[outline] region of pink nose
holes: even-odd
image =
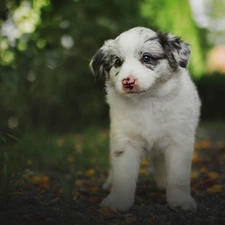
[[[133,89],[133,88],[135,85],[135,81],[134,77],[130,76],[124,79],[123,80],[122,82],[124,87],[126,88]]]

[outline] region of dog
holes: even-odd
[[[180,207],[185,210],[195,210],[197,205],[190,192],[190,176],[196,129],[199,120],[201,103],[195,86],[189,75],[187,68],[191,51],[190,45],[179,38],[169,33],[156,32],[144,27],[136,27],[124,32],[114,39],[107,40],[91,59],[90,66],[96,80],[101,76],[105,76],[106,98],[110,108],[110,151],[111,171],[103,188],[111,190],[108,196],[102,201],[100,206],[108,207],[116,211],[126,211],[134,204],[136,185],[139,172],[140,162],[143,157],[147,157],[150,161],[154,168],[154,176],[158,189],[166,189],[166,199],[169,207]]]

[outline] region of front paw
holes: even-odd
[[[169,194],[167,196],[167,201],[168,203],[171,208],[180,207],[184,210],[188,210],[195,211],[197,209],[197,205],[194,199],[188,194],[184,194],[182,193],[178,194],[180,192],[175,193],[177,194]]]
[[[133,205],[134,201],[134,197],[126,198],[123,197],[125,196],[118,196],[111,194],[110,194],[101,202],[100,207],[108,207],[115,211],[128,211],[129,208]]]

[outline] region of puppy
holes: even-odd
[[[198,94],[186,68],[188,64],[191,51],[190,45],[169,33],[155,32],[149,28],[137,27],[120,34],[116,39],[106,41],[102,47],[98,50],[91,60],[90,67],[96,79],[104,75],[107,95],[107,102],[110,107],[110,148],[111,172],[104,186],[111,189],[110,194],[102,201],[101,206],[109,207],[114,210],[126,211],[133,205],[137,180],[139,172],[140,161],[144,155],[150,159],[153,166],[156,183],[159,189],[166,189],[166,198],[170,207],[181,207],[185,210],[194,210],[197,206],[190,193],[190,179],[192,155],[195,141],[195,131],[198,123],[200,111],[200,102]]]

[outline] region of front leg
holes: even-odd
[[[133,205],[137,179],[138,178],[140,162],[140,151],[133,146],[131,140],[122,138],[124,140],[119,139],[118,141],[114,140],[111,141],[111,150],[110,154],[111,158],[111,173],[112,185],[110,194],[103,200],[100,206],[110,207],[111,209],[121,211],[125,211],[129,209]]]
[[[179,206],[185,210],[195,210],[197,207],[196,203],[191,196],[190,191],[190,182],[191,164],[193,149],[193,142],[191,141],[189,142],[185,141],[181,143],[175,143],[171,145],[166,149],[165,154],[166,165],[167,175],[167,182],[166,191],[167,201],[170,206],[173,207]]]

